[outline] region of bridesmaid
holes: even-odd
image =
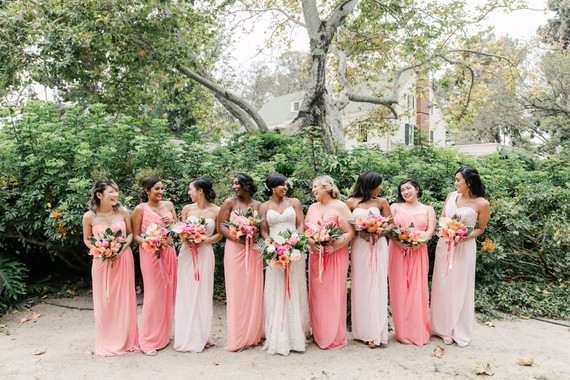
[[[197,267],[195,268],[190,245],[185,243],[180,250],[178,261],[178,280],[176,290],[176,298],[174,336],[174,349],[178,351],[200,352],[206,347],[213,345],[209,340],[211,330],[213,314],[213,292],[215,260],[212,244],[220,240],[223,236],[215,231],[219,211],[219,207],[212,203],[216,196],[211,180],[204,178],[196,178],[190,183],[188,195],[194,203],[184,206],[181,216],[182,221],[195,222],[202,218],[205,220],[208,237],[197,245]],[[199,279],[195,279],[195,269],[198,269]]]
[[[402,343],[421,346],[430,342],[429,305],[428,276],[429,264],[426,244],[424,244],[404,256],[402,252],[410,247],[397,240],[390,233],[389,254],[389,279],[390,301],[396,339]],[[398,186],[398,203],[392,204],[391,208],[394,225],[407,227],[413,223],[416,228],[426,231],[429,237],[432,237],[436,227],[435,213],[432,207],[420,203],[418,199],[422,194],[422,190],[417,182],[412,179],[403,179]]]
[[[264,294],[264,322],[266,338],[263,349],[272,354],[288,355],[291,350],[301,352],[305,351],[308,336],[310,336],[310,321],[305,264],[305,257],[291,263],[289,278],[290,296],[284,300],[284,269],[266,267],[266,276]],[[270,236],[274,238],[281,232],[288,230],[304,233],[304,218],[301,202],[295,198],[287,198],[287,178],[281,174],[274,174],[265,179],[265,194],[272,197],[260,206],[260,213],[264,218],[261,227],[261,235],[264,239]]]
[[[388,316],[387,311],[388,291],[387,282],[388,260],[388,249],[385,237],[392,227],[391,222],[387,231],[377,235],[378,239],[373,246],[372,235],[364,231],[358,231],[356,236],[351,242],[351,308],[352,330],[353,338],[361,340],[371,348],[375,348],[388,342]],[[346,202],[355,220],[361,217],[365,217],[371,214],[391,217],[390,207],[386,199],[377,197],[382,189],[382,176],[375,171],[369,170],[359,176],[353,193]]]
[[[312,249],[309,259],[309,300],[314,340],[321,349],[334,349],[343,347],[347,344],[346,331],[347,291],[347,275],[349,260],[347,243],[354,237],[354,229],[350,223],[352,215],[346,204],[337,199],[341,195],[330,176],[322,176],[314,179],[312,189],[317,202],[311,205],[307,211],[306,226],[315,226],[319,221],[323,225],[334,224],[344,231],[343,235],[326,247],[324,269],[322,275],[322,283],[319,277],[319,253],[314,240],[308,239]]]
[[[470,342],[474,317],[474,292],[476,253],[476,238],[484,232],[490,217],[490,204],[484,197],[485,189],[478,172],[475,168],[468,166],[463,166],[455,172],[455,186],[458,191],[448,194],[441,216],[451,217],[456,216],[468,227],[474,227],[473,233],[458,243],[448,252],[448,244],[440,238],[437,245],[432,282],[431,319],[432,333],[441,337],[445,344],[452,344],[454,340],[460,348],[467,346]],[[452,263],[447,264],[448,255],[452,255]]]
[[[156,258],[155,252],[146,251],[143,247],[143,239],[140,235],[145,232],[147,227],[152,223],[164,226],[168,225],[176,219],[176,213],[171,202],[161,200],[164,191],[162,182],[157,177],[148,177],[143,180],[141,198],[143,202],[136,207],[132,214],[134,241],[139,244],[140,263],[144,286],[144,296],[141,323],[139,337],[140,348],[146,355],[153,356],[168,344],[171,338],[174,313],[174,302],[176,282],[176,253],[174,247],[161,248],[160,259]]]
[[[104,262],[99,259],[92,261],[92,273],[93,299],[96,330],[96,337],[94,355],[99,356],[115,356],[134,351],[139,351],[137,321],[137,304],[134,279],[134,264],[132,252],[129,246],[133,238],[130,215],[127,209],[118,202],[118,187],[112,180],[98,180],[93,187],[91,197],[88,204],[89,211],[84,214],[82,219],[84,244],[90,249],[94,247],[89,238],[104,233],[108,227],[115,231],[121,230],[127,244],[119,256],[112,262]]]
[[[232,236],[228,227],[222,224],[233,218],[240,210],[245,211],[249,208],[258,212],[261,203],[251,198],[257,192],[257,187],[249,175],[239,172],[233,179],[232,188],[236,196],[226,199],[220,209],[218,220],[218,230],[226,239],[224,258],[224,268],[226,288],[227,306],[228,339],[225,345],[225,351],[239,351],[256,345],[261,341],[263,312],[263,269],[262,260],[258,258],[259,252],[251,248],[246,261],[245,242]]]

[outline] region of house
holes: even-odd
[[[445,146],[446,136],[446,126],[439,108],[437,107],[433,90],[426,79],[422,85],[425,91],[416,91],[417,75],[411,71],[403,74],[401,80],[399,101],[395,108],[399,116],[398,120],[390,120],[394,124],[391,132],[379,132],[370,128],[369,118],[370,112],[378,108],[385,109],[385,107],[367,103],[350,102],[342,112],[345,130],[355,131],[358,133],[346,133],[345,144],[348,149],[365,144],[375,144],[385,151],[393,150],[398,144],[411,145],[428,142],[436,146]],[[297,115],[303,98],[303,92],[297,92],[273,98],[263,105],[259,113],[266,122],[270,130],[286,130]],[[371,93],[372,91],[364,89],[363,92]],[[387,86],[387,82],[379,85]]]

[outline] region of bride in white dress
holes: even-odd
[[[267,266],[266,271],[264,294],[264,327],[266,340],[263,349],[272,354],[288,355],[290,351],[304,352],[310,332],[310,320],[307,287],[306,283],[305,256],[300,260],[291,263],[290,284],[290,295],[285,298],[285,311],[283,307],[284,297],[284,270]],[[266,189],[265,193],[272,198],[260,207],[260,212],[264,218],[261,227],[262,238],[275,237],[281,232],[288,230],[297,231],[303,234],[304,226],[304,219],[301,204],[298,199],[285,197],[287,190],[287,178],[280,174],[273,174],[265,182]]]

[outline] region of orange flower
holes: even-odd
[[[279,268],[283,269],[285,268],[285,264],[280,261],[275,261],[274,266],[275,268]]]
[[[371,225],[367,228],[367,231],[370,233],[375,233],[377,230],[377,226],[373,224]]]
[[[289,259],[288,256],[284,255],[280,255],[282,256],[279,256],[279,262],[283,263],[285,265],[289,263]]]
[[[442,238],[443,239],[446,241],[450,240],[450,236],[448,232],[444,230],[441,230],[440,235]]]
[[[408,233],[404,231],[405,232],[401,232],[398,236],[399,240],[404,241],[408,239],[409,238],[409,234]]]
[[[313,229],[309,228],[305,231],[305,236],[310,238],[315,232]]]
[[[201,234],[197,233],[195,235],[194,233],[193,241],[194,239],[195,243],[199,243],[202,242],[203,239]]]

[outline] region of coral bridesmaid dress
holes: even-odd
[[[132,250],[128,246],[114,262],[94,260],[92,264],[92,276],[93,298],[96,332],[96,343],[94,352],[95,356],[112,356],[121,355],[127,352],[138,351],[137,304],[134,279],[134,264]],[[124,221],[120,220],[110,226],[113,231],[121,230],[123,238],[126,238],[126,227]],[[103,232],[109,227],[105,225],[94,225],[92,230],[94,237]]]
[[[388,316],[387,312],[388,290],[387,282],[388,262],[388,248],[385,236],[379,239],[374,245],[369,241],[356,236],[351,242],[351,316],[353,337],[362,341],[371,342],[377,345],[388,343]],[[356,208],[353,213],[355,219],[368,216],[370,212],[374,215],[380,215],[380,211],[376,206],[368,209]]]
[[[430,343],[429,302],[428,279],[429,263],[426,244],[404,256],[401,250],[391,241],[389,245],[389,280],[390,302],[396,339],[402,343],[421,346]],[[393,217],[394,225],[408,227],[412,222],[416,228],[426,231],[428,224],[428,218],[426,213],[410,214],[398,210]]]
[[[436,255],[432,280],[431,321],[432,333],[446,339],[452,338],[460,347],[469,344],[474,320],[474,294],[476,251],[476,240],[472,239],[461,243],[448,252],[448,244],[440,238],[436,250]],[[462,207],[458,208],[456,204],[457,192],[454,192],[447,203],[445,211],[446,216],[451,217],[457,215],[462,223],[469,227],[475,227],[478,217],[477,211],[469,207]],[[448,269],[447,258],[448,254],[452,254],[453,258]]]
[[[174,247],[165,248],[161,249],[161,257],[159,261],[153,252],[149,252],[143,249],[141,244],[139,247],[141,271],[143,276],[144,290],[144,296],[141,323],[139,334],[139,343],[142,351],[147,352],[164,348],[171,340],[174,313],[176,285],[176,253]],[[161,217],[152,210],[147,204],[143,202],[142,206],[144,211],[141,228],[143,233],[150,223],[161,224]]]
[[[211,330],[213,314],[213,292],[215,261],[214,253],[211,243],[197,248],[197,266],[198,272],[195,271],[191,247],[185,242],[180,250],[178,261],[178,281],[176,289],[176,300],[174,332],[174,349],[178,351],[201,352],[208,342]],[[215,220],[206,218],[206,228],[208,236],[212,236],[215,231]],[[192,216],[188,220],[193,223],[199,219]]]
[[[344,347],[347,343],[346,333],[347,301],[347,276],[349,261],[348,247],[344,246],[340,249],[326,255],[321,283],[319,276],[319,253],[312,250],[309,259],[309,301],[314,340],[321,349],[334,349]],[[316,203],[309,207],[306,220],[310,224],[318,224],[320,217]],[[338,226],[338,217],[327,217],[320,222],[324,225],[332,223]]]
[[[228,340],[225,345],[225,351],[240,351],[258,344],[261,340],[263,316],[263,267],[261,258],[257,258],[259,251],[250,248],[246,262],[245,245],[226,239],[224,258],[224,267],[227,303]]]

